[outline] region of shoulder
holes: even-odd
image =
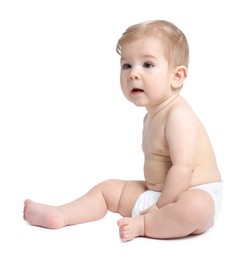
[[[166,120],[167,123],[178,122],[187,122],[193,120],[193,121],[197,119],[197,118],[194,112],[191,107],[188,103],[183,97],[179,96],[177,98],[172,105],[167,113]]]
[[[199,135],[200,126],[200,122],[190,106],[185,100],[181,98],[181,99],[176,101],[171,108],[167,115],[165,125],[165,135],[171,149],[178,148],[179,146],[179,151],[187,149],[186,147],[188,146],[192,148],[195,144]]]

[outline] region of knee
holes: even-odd
[[[109,179],[107,180],[102,181],[104,182],[99,183],[104,186],[108,186],[113,185],[118,183],[116,182],[122,182],[120,180],[114,179]]]
[[[214,222],[214,218],[215,210],[214,202],[210,195],[203,191],[198,191],[200,192],[195,192],[194,196],[193,196],[184,202],[182,206],[183,207],[183,211],[184,221],[186,221],[196,228],[194,229],[197,230],[201,233],[205,231],[212,226]]]
[[[205,200],[199,199],[192,202],[191,209],[194,214],[195,218],[195,220],[196,218],[198,223],[203,223],[203,224],[214,218],[214,203],[210,197],[208,200]]]
[[[124,185],[124,181],[116,179],[110,179],[106,180],[100,183],[95,187],[98,187],[102,192],[102,193],[106,194],[106,193],[110,194],[119,189],[123,189],[122,188]]]

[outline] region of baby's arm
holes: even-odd
[[[187,190],[190,186],[191,181],[195,163],[196,159],[196,155],[198,138],[198,133],[197,120],[195,116],[189,107],[180,106],[169,113],[167,119],[165,132],[167,141],[169,146],[171,160],[173,165],[168,172],[162,192],[160,197],[157,203],[157,207],[161,208],[166,205],[175,201],[181,193]]]

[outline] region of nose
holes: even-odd
[[[128,78],[130,80],[139,80],[140,78],[140,76],[138,72],[136,72],[138,71],[134,69],[130,71]]]

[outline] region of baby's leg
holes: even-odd
[[[145,224],[144,215],[138,215],[140,216],[132,217],[125,217],[119,220],[117,223],[119,227],[119,233],[121,240],[125,242],[134,239],[135,237],[144,236],[145,234]]]
[[[130,216],[132,208],[139,195],[146,189],[143,182],[133,181],[109,180],[99,184],[96,186],[83,196],[67,204],[60,206],[52,206],[38,203],[28,200],[25,201],[24,212],[24,219],[32,225],[40,226],[48,228],[60,228],[64,226],[78,224],[98,220],[105,216],[108,210],[118,213],[124,216]],[[125,197],[125,192],[129,196]]]
[[[131,240],[138,236],[143,236],[155,238],[174,238],[183,237],[192,234],[199,234],[204,232],[212,226],[214,221],[214,203],[210,195],[206,192],[202,190],[195,190],[189,190],[183,193],[175,203],[172,203],[154,212],[132,218],[122,218],[118,223],[120,230],[120,235],[122,240],[125,241]]]
[[[60,228],[67,225],[71,225],[76,224],[93,221],[100,219],[105,216],[107,210],[110,210],[116,212],[118,211],[118,207],[119,201],[126,181],[116,180],[110,180],[101,183],[96,186],[83,196],[67,204],[59,206],[53,206],[42,204],[36,203],[32,201],[28,200],[25,201],[24,212],[24,219],[32,225],[40,226],[48,228]]]
[[[60,228],[64,226],[65,224],[64,217],[62,213],[59,208],[59,207],[42,204],[34,202],[30,200],[25,200],[24,205],[24,213],[23,215],[24,219],[32,225],[40,226],[48,228]]]

